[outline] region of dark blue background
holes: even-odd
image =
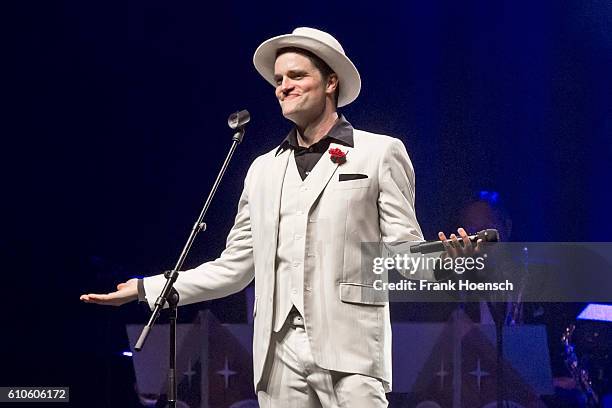
[[[432,2],[214,2],[17,2],[3,7],[4,47],[2,161],[3,187],[1,236],[4,306],[2,329],[3,358],[2,385],[71,385],[76,398],[97,394],[106,404],[123,361],[114,355],[126,346],[122,325],[127,321],[141,321],[146,315],[135,306],[114,310],[79,304],[78,295],[91,291],[107,291],[128,277],[154,274],[173,265],[231,141],[225,118],[233,111],[247,108],[253,119],[207,217],[209,231],[199,237],[187,265],[193,266],[218,254],[223,248],[248,166],[254,158],[277,145],[291,126],[282,117],[271,87],[255,73],[251,60],[254,49],[264,40],[302,25],[325,29],[337,37],[362,74],[363,86],[359,99],[342,111],[355,127],[400,137],[405,143],[416,170],[417,215],[427,239],[434,239],[436,231],[454,229],[457,210],[477,190],[496,190],[514,220],[513,239],[529,241],[607,241],[612,223],[609,212],[612,202],[609,178],[612,155],[612,4],[608,1],[442,1]],[[215,307],[242,305],[239,295]],[[238,321],[244,316],[227,310],[227,321]],[[182,313],[187,320],[194,307]]]

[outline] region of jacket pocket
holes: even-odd
[[[360,178],[358,179],[354,179],[343,181],[339,181],[334,184],[334,189],[337,190],[356,189],[361,188],[365,188],[369,187],[370,183],[370,178]]]
[[[340,182],[347,181],[362,179],[368,178],[369,177],[365,174],[347,173],[343,173],[345,174],[339,174],[339,180]]]
[[[377,306],[385,306],[388,302],[388,295],[386,291],[382,290],[378,290],[373,287],[373,285],[360,283],[341,282],[339,285],[340,300],[345,303],[350,303]]]

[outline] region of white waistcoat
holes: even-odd
[[[282,187],[278,231],[278,244],[276,254],[276,271],[274,309],[274,321],[273,330],[279,332],[291,308],[295,306],[302,316],[304,316],[303,297],[304,273],[304,241],[306,234],[306,226],[303,221],[306,202],[306,197],[301,188],[307,185],[309,177],[302,181],[292,152],[286,169]]]

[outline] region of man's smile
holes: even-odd
[[[296,98],[300,96],[299,94],[290,94],[286,96],[283,99],[283,101],[291,100]]]

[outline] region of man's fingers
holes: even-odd
[[[121,304],[121,300],[109,294],[84,294],[86,295],[81,295],[80,299],[86,303],[91,303],[105,305],[110,305],[117,306]]]
[[[452,244],[443,232],[439,232],[438,235],[438,236],[440,240],[443,244],[447,253],[449,253],[453,248]]]
[[[83,295],[82,298],[84,297],[86,298],[82,300],[95,301],[106,300],[108,299],[108,295],[98,294],[90,294],[86,295]]]
[[[458,228],[458,232],[463,241],[464,248],[468,247],[469,244],[470,246],[470,242],[469,237],[466,231],[462,228]]]
[[[80,298],[80,300],[86,303],[93,303],[93,300],[91,296],[89,295],[81,295]]]
[[[93,294],[83,294],[85,295],[81,295],[80,300],[87,302],[91,302],[97,299],[97,295]]]

